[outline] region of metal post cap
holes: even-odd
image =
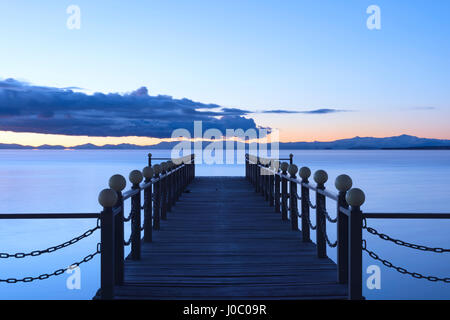
[[[284,172],[288,170],[289,166],[290,165],[286,162],[282,162],[280,166],[281,170]]]
[[[182,164],[182,158],[180,157],[178,158],[172,158],[172,161],[175,163],[173,164],[180,165]]]
[[[142,171],[143,175],[146,179],[151,179],[153,177],[154,171],[153,173],[153,168],[149,166],[145,167]]]
[[[148,157],[152,158],[150,157],[152,157],[152,153],[148,153]]]
[[[335,181],[335,186],[337,190],[341,192],[345,192],[351,189],[352,185],[352,180],[349,175],[343,174],[337,177]]]
[[[105,189],[101,191],[98,197],[98,200],[101,206],[108,208],[109,208],[113,207],[116,203],[118,199],[117,193],[115,190],[111,189]]]
[[[302,167],[299,172],[300,177],[305,180],[309,178],[311,175],[311,170],[307,167]]]
[[[357,188],[354,188],[349,191],[348,192],[346,196],[346,200],[349,205],[353,207],[360,207],[365,201],[365,195],[363,191],[361,189]]]
[[[161,172],[161,166],[158,164],[157,164],[152,167],[155,175],[159,175]]]
[[[323,170],[317,170],[314,174],[314,179],[316,183],[320,184],[324,184],[328,179],[328,174]]]
[[[122,175],[116,174],[117,175],[113,175],[109,180],[109,187],[117,192],[120,192],[125,189],[126,185],[126,180]]]
[[[294,164],[293,164],[289,166],[288,171],[291,176],[295,176],[298,171],[298,167]]]
[[[134,185],[136,185],[142,182],[143,178],[142,172],[138,170],[134,170],[130,172],[129,177],[130,182]]]

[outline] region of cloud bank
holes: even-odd
[[[110,93],[112,94],[95,93],[91,95],[72,91],[78,88],[60,88],[35,86],[12,79],[0,81],[0,130],[7,131],[52,134],[101,136],[138,136],[164,138],[171,137],[173,129],[184,128],[193,131],[193,121],[203,121],[203,129],[216,128],[223,132],[227,129],[241,128],[245,130],[257,127],[253,119],[242,117],[248,112],[234,108],[226,108],[213,104],[205,104],[186,99],[174,99],[169,96],[150,96],[147,89],[143,87],[133,92],[126,94]]]
[[[96,137],[117,137],[130,136],[164,138],[170,138],[174,129],[183,128],[193,132],[193,121],[202,121],[204,130],[211,128],[216,128],[223,132],[227,129],[257,129],[258,127],[253,119],[244,116],[256,113],[287,114],[324,114],[340,112],[345,110],[329,109],[320,109],[305,111],[286,110],[280,109],[255,112],[237,108],[228,108],[215,104],[206,104],[186,99],[176,99],[165,95],[150,96],[147,87],[142,87],[130,93],[125,94],[113,93],[108,94],[96,93],[90,95],[80,92],[78,87],[57,88],[53,87],[37,86],[13,79],[0,80],[0,131],[27,132],[49,134],[76,135],[84,135]]]
[[[262,111],[262,113],[266,113],[285,114],[325,114],[343,112],[348,112],[348,110],[328,109],[322,108],[324,109],[319,109],[303,111],[289,110],[272,110]]]

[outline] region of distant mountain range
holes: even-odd
[[[330,149],[340,150],[345,149],[434,149],[450,149],[450,140],[432,139],[422,138],[405,135],[383,138],[363,137],[356,137],[349,139],[344,139],[327,142],[299,142],[279,143],[279,149],[290,149],[319,150]],[[162,142],[158,144],[146,146],[140,146],[132,144],[125,144],[97,146],[93,144],[85,144],[69,148],[76,150],[141,150],[164,149],[171,149],[180,142]],[[67,148],[63,146],[58,146],[44,145],[37,147],[27,146],[16,144],[0,144],[0,149],[28,149],[51,150],[62,150]],[[203,142],[203,146],[209,145],[211,142]]]

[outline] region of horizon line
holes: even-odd
[[[317,140],[307,141],[303,140],[291,141],[286,141],[262,142],[245,140],[245,141],[234,139],[228,139],[224,138],[215,140],[211,139],[186,139],[192,143],[197,141],[206,142],[225,142],[229,141],[238,142],[249,144],[253,143],[264,144],[278,143],[282,144],[295,143],[331,143],[344,140],[350,140],[358,138],[363,139],[367,138],[380,139],[396,138],[406,136],[421,139],[431,140],[450,141],[448,138],[433,138],[423,137],[407,134],[397,134],[399,135],[387,136],[361,136],[357,135],[349,138],[340,138],[333,140]],[[161,140],[154,143],[145,144],[121,142],[122,143],[93,143],[91,142],[69,145],[54,143],[45,143],[37,145],[30,144],[1,142],[0,139],[0,145],[14,145],[32,148],[38,148],[46,146],[53,147],[63,147],[67,149],[76,148],[82,146],[91,145],[97,147],[129,145],[139,147],[153,147],[163,143],[172,143],[181,142],[186,140],[167,138],[163,139],[148,137],[141,137],[145,138]],[[131,137],[119,137],[123,139],[130,138],[141,138],[139,137],[129,136]],[[119,138],[117,137],[96,137],[99,138]],[[72,137],[78,137],[77,135]]]

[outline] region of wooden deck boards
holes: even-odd
[[[190,193],[184,193],[180,200],[168,215],[168,221],[162,221],[161,230],[154,233],[153,243],[143,243],[141,261],[134,261],[127,259],[125,263],[125,284],[115,288],[116,299],[345,299],[348,292],[346,286],[338,284],[336,265],[329,259],[317,259],[314,243],[301,243],[301,234],[290,230],[290,222],[281,221],[280,214],[276,214],[244,178],[218,177],[199,177],[189,187]]]

